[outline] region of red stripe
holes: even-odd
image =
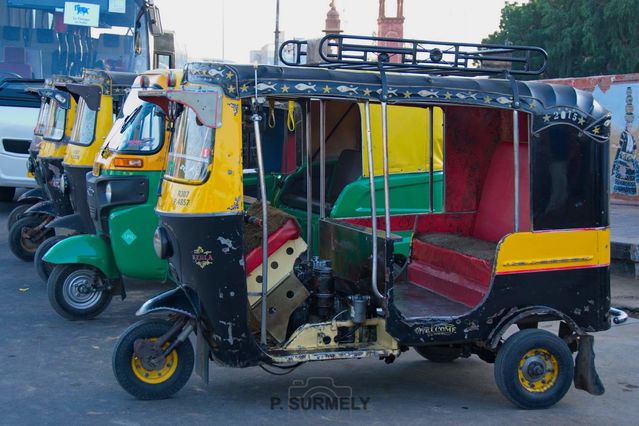
[[[601,264],[578,266],[573,266],[550,268],[522,270],[498,272],[497,271],[496,275],[504,275],[525,273],[538,272],[545,272],[563,270],[585,269],[592,268],[606,267],[609,266],[609,262],[608,264]]]

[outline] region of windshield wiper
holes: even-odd
[[[121,135],[126,130],[131,123],[137,116],[141,110],[142,109],[142,105],[140,105],[126,118],[120,130]]]

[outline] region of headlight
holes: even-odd
[[[158,227],[154,234],[153,241],[153,245],[156,255],[161,259],[166,259],[172,256],[172,248],[168,237],[167,232],[164,228]]]
[[[105,188],[105,198],[107,202],[107,203],[111,203],[112,197],[112,188],[111,183],[108,183]]]

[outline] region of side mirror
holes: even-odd
[[[161,20],[160,12],[156,5],[147,7],[147,16],[149,24],[149,28],[153,36],[160,36],[163,34],[163,30]]]

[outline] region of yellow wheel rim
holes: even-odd
[[[558,363],[556,357],[547,350],[540,348],[536,348],[530,350],[524,354],[520,360],[518,370],[518,379],[523,388],[530,392],[535,393],[545,392],[552,388],[555,384],[559,375]]]
[[[176,350],[172,350],[165,358],[165,361],[162,367],[158,370],[148,370],[144,368],[140,359],[133,354],[131,358],[131,364],[132,370],[136,377],[141,381],[148,384],[159,384],[164,382],[171,378],[177,369],[178,361],[178,356]],[[169,347],[168,341],[164,346],[164,348]],[[157,340],[157,338],[152,338],[151,341]]]

